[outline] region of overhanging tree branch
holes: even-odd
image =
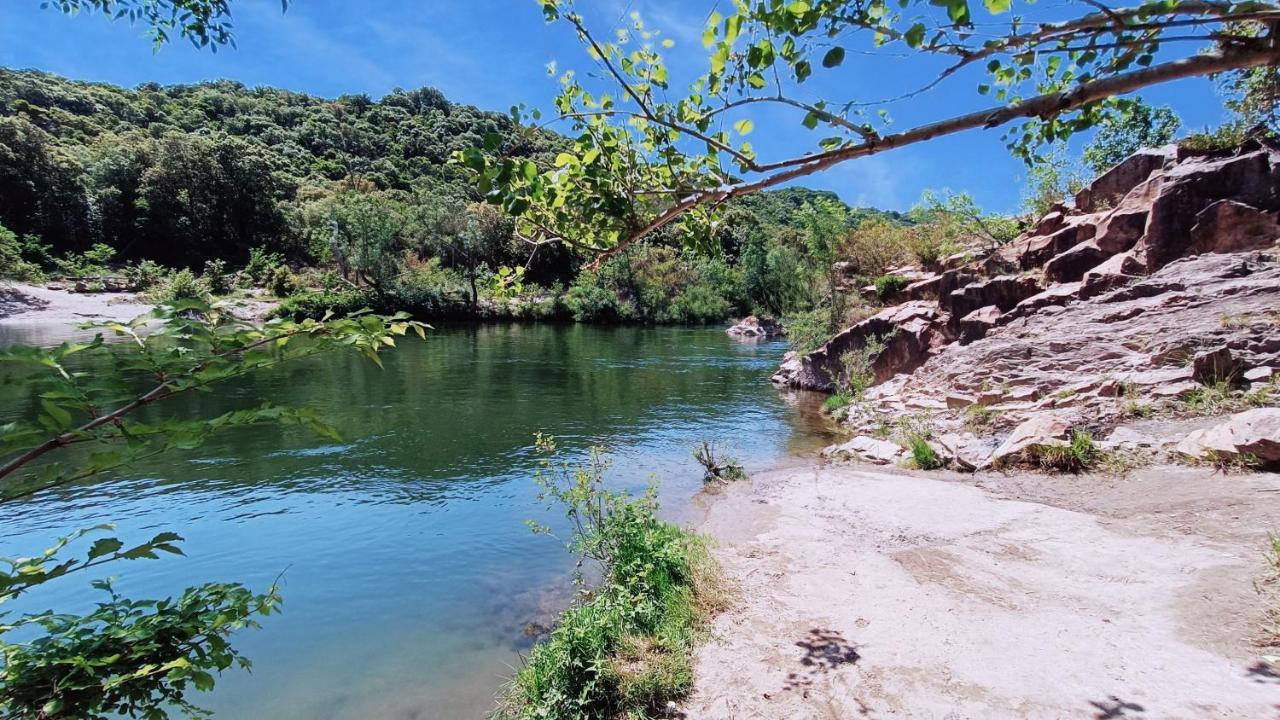
[[[1275,47],[1269,37],[1249,45],[1224,49],[1149,67],[1082,84],[1068,90],[1044,94],[1006,105],[993,107],[935,122],[842,148],[762,166],[763,172],[774,172],[764,178],[699,193],[684,198],[656,216],[648,223],[601,256],[597,261],[615,255],[636,241],[662,228],[693,208],[705,205],[722,203],[731,198],[751,194],[816,173],[850,160],[972,129],[997,127],[1020,118],[1048,118],[1114,96],[1126,94],[1154,85],[1185,78],[1205,76],[1231,70],[1280,64],[1280,48]]]

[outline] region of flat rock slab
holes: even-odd
[[[1247,533],[1247,543],[1214,540],[1143,517],[1126,520],[999,497],[981,488],[952,481],[839,467],[812,467],[765,474],[734,489],[711,507],[705,528],[722,542],[717,552],[737,593],[734,608],[717,619],[712,637],[697,656],[696,687],[682,717],[727,720],[835,718],[1065,718],[1069,717],[1274,718],[1280,685],[1257,666],[1234,617],[1224,616],[1224,595],[1238,615],[1258,574],[1264,530]],[[1257,490],[1261,480],[1213,491],[1255,493],[1270,513],[1280,510],[1274,492]],[[1134,499],[1150,514],[1150,489]],[[1171,498],[1157,512],[1170,512]]]

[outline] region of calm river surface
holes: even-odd
[[[338,427],[345,441],[338,445],[296,429],[255,429],[224,436],[193,454],[172,454],[114,478],[0,506],[0,555],[31,554],[70,530],[111,520],[126,543],[165,529],[183,534],[188,557],[127,563],[111,568],[121,590],[134,597],[170,595],[197,581],[239,581],[261,590],[283,572],[284,612],[234,640],[255,665],[252,674],[231,670],[212,694],[191,698],[221,718],[323,719],[482,718],[492,706],[494,694],[531,642],[523,630],[530,621],[548,622],[565,601],[572,560],[553,539],[530,534],[525,519],[554,522],[560,514],[539,506],[531,476],[536,460],[531,448],[534,432],[552,433],[570,456],[598,443],[612,450],[614,486],[641,489],[652,476],[660,482],[665,515],[681,522],[697,521],[700,473],[689,452],[699,438],[725,441],[750,469],[762,469],[814,451],[827,441],[812,398],[781,393],[766,382],[786,347],[782,342],[751,344],[734,341],[717,328],[601,328],[567,325],[493,325],[442,329],[386,355],[385,371],[348,354],[314,358],[172,402],[168,412],[209,416],[264,400],[318,408]],[[82,612],[95,600],[85,578],[67,578],[39,593],[38,606]],[[0,386],[0,422],[32,408],[20,388]],[[0,327],[0,344],[57,341],[56,331]]]

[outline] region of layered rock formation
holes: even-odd
[[[865,395],[872,413],[936,412],[958,418],[971,403],[990,407],[996,429],[1006,432],[1047,410],[1071,427],[1082,422],[1105,429],[1107,415],[1118,412],[1120,394],[1132,399],[1176,397],[1225,379],[1242,380],[1250,372],[1265,380],[1280,364],[1280,149],[1255,143],[1230,154],[1194,154],[1173,146],[1136,153],[1096,180],[1075,198],[1075,208],[1057,207],[1014,242],[945,271],[922,276],[902,291],[905,301],[843,331],[810,355],[789,355],[773,379],[778,384],[830,391],[842,373],[841,356],[874,340],[886,346],[872,361],[877,385]],[[971,465],[988,464],[1002,454],[988,445],[974,449]],[[952,438],[952,455],[975,442],[971,438]]]

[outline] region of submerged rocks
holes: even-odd
[[[728,335],[746,338],[768,338],[783,335],[784,331],[781,325],[772,319],[759,317],[751,315],[738,322],[725,331]]]

